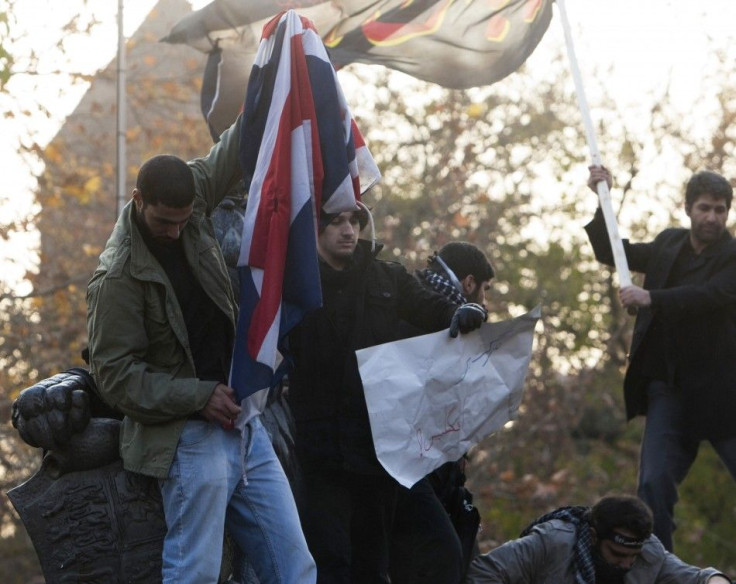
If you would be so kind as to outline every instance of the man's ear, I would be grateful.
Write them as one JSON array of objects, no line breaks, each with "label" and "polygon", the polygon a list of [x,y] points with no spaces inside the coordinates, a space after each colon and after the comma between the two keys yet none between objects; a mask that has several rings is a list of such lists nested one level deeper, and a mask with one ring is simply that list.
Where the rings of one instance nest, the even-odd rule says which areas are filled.
[{"label": "man's ear", "polygon": [[463,294],[467,297],[474,293],[478,285],[473,275],[469,273],[461,282],[463,290]]},{"label": "man's ear", "polygon": [[144,203],[142,198],[142,194],[138,188],[134,188],[132,193],[132,197],[136,206],[137,212],[141,212]]}]

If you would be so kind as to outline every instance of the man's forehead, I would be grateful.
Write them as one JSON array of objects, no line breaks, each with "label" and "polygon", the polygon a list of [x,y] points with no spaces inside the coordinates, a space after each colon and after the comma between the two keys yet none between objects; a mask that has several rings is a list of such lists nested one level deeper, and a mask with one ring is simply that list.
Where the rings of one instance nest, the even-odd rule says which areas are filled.
[{"label": "man's forehead", "polygon": [[631,557],[640,555],[642,551],[641,547],[626,546],[611,539],[603,539],[600,545],[605,545],[611,553],[618,557]]},{"label": "man's forehead", "polygon": [[725,199],[721,197],[716,197],[709,192],[702,193],[694,200],[693,205],[704,205],[727,208],[727,203]]},{"label": "man's forehead", "polygon": [[193,203],[184,207],[171,207],[159,202],[158,204],[150,204],[146,206],[149,214],[157,219],[164,221],[178,222],[189,217],[193,214],[194,207]]},{"label": "man's forehead", "polygon": [[336,216],[344,219],[349,219],[353,217],[358,215],[358,210],[350,210],[348,211],[344,211],[340,213]]},{"label": "man's forehead", "polygon": [[626,550],[632,550],[635,552],[639,552],[643,546],[646,540],[636,536],[633,532],[625,529],[617,529],[613,528],[607,535],[603,535],[602,540],[610,542],[614,547]]},{"label": "man's forehead", "polygon": [[337,225],[350,222],[359,222],[359,215],[357,211],[344,211],[331,217],[326,225]]}]

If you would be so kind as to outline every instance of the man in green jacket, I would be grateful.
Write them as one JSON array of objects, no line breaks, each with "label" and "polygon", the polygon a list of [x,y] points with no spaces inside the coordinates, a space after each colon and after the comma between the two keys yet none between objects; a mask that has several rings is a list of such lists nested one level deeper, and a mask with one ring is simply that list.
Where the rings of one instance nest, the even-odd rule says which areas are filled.
[{"label": "man in green jacket", "polygon": [[120,451],[126,470],[158,478],[168,530],[163,547],[163,583],[217,583],[219,575],[224,531],[226,527],[262,583],[307,583],[316,581],[315,564],[306,546],[290,487],[259,418],[266,396],[257,394],[237,405],[233,389],[227,385],[237,310],[226,265],[216,240],[209,214],[242,176],[239,163],[240,118],[206,156],[187,163],[172,155],[158,155],[142,165],[131,200],[122,211],[87,290],[88,324],[91,372],[105,400],[125,414],[120,434]]}]

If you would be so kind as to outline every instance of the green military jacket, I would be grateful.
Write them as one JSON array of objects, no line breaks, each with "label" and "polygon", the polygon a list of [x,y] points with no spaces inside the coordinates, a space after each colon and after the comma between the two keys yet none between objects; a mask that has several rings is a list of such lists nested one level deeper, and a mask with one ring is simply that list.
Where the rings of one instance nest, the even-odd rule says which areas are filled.
[{"label": "green military jacket", "polygon": [[[181,431],[188,417],[205,406],[217,383],[197,379],[184,319],[172,286],[163,269],[148,249],[135,223],[135,206],[131,200],[124,208],[105,247],[87,290],[87,317],[91,372],[104,399],[125,414],[120,433],[120,453],[127,470],[165,479],[174,457]],[[196,194],[193,214],[181,235],[186,257],[204,290],[229,319],[234,336],[237,309],[226,265],[217,241],[209,214],[242,176],[238,158],[240,132],[238,119],[206,156],[189,162],[194,175]]]}]

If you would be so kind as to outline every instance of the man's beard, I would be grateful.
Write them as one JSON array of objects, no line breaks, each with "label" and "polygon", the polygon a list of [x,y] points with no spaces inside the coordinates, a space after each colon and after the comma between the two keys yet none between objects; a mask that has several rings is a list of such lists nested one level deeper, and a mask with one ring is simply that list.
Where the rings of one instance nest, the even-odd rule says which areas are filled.
[{"label": "man's beard", "polygon": [[723,235],[724,229],[717,227],[710,227],[698,226],[692,230],[695,239],[705,246],[711,245],[720,239]]},{"label": "man's beard", "polygon": [[162,236],[154,236],[151,231],[145,219],[144,211],[136,209],[135,211],[136,223],[139,230],[146,241],[150,242],[149,245],[152,244],[168,247],[176,243],[177,240]]},{"label": "man's beard", "polygon": [[631,568],[625,568],[614,565],[606,561],[597,550],[594,550],[592,554],[596,578],[596,584],[623,584],[625,575],[629,572]]}]

